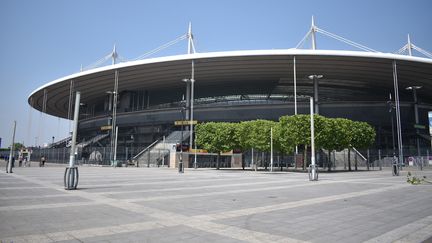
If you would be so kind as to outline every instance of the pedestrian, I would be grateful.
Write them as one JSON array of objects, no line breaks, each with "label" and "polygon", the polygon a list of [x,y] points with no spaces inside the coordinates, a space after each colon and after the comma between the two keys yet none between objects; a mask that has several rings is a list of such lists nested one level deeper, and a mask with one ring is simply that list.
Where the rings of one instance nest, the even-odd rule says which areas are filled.
[{"label": "pedestrian", "polygon": [[44,167],[44,166],[46,159],[44,155],[42,155],[40,159],[40,167]]},{"label": "pedestrian", "polygon": [[19,157],[19,167],[22,167],[23,158],[21,154]]}]

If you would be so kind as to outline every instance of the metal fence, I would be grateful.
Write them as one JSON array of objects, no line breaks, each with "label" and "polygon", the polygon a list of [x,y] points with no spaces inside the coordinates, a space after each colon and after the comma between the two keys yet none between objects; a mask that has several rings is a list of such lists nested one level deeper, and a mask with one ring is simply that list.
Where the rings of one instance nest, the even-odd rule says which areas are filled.
[{"label": "metal fence", "polygon": [[[371,149],[369,150],[362,150],[357,152],[353,150],[350,151],[346,150],[337,152],[331,151],[329,156],[328,151],[321,150],[317,152],[316,159],[316,163],[320,170],[337,170],[355,170],[377,170],[383,167],[391,167],[397,158],[397,154],[394,154],[392,150],[385,150]],[[110,147],[87,147],[83,149],[78,147],[76,158],[76,163],[80,165],[86,164],[101,165],[111,165],[111,159],[113,156]],[[39,161],[43,155],[48,163],[61,163],[68,164],[70,156],[70,148],[33,148],[31,156],[31,161]],[[287,168],[302,169],[304,159],[306,162],[305,168],[310,162],[310,151],[305,155],[301,151],[296,155],[287,155],[275,152],[273,155],[273,168]],[[419,156],[411,150],[404,151],[403,162],[403,166],[413,166],[421,168],[428,167],[432,168],[432,153],[427,149],[423,149]],[[250,150],[243,153],[243,159],[245,167],[251,167],[254,165],[267,170],[270,166],[270,153]],[[130,161],[133,156],[139,152],[139,148],[127,147],[118,147],[117,152],[117,161],[123,162]],[[215,167],[216,159],[215,155],[206,155],[197,157],[198,167]],[[229,167],[230,156],[221,156],[220,167]],[[9,151],[2,151],[1,155],[8,157]],[[166,157],[164,165],[169,164]],[[18,150],[14,155],[18,158]],[[142,166],[146,165],[146,160]]]}]

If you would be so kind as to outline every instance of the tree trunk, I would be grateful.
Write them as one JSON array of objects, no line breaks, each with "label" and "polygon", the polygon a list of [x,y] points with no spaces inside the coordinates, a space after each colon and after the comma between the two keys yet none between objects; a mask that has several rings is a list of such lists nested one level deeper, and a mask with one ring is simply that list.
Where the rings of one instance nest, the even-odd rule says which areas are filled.
[{"label": "tree trunk", "polygon": [[355,171],[359,170],[358,169],[358,164],[357,153],[356,152],[354,153],[355,157]]},{"label": "tree trunk", "polygon": [[217,154],[216,169],[219,170],[220,168],[219,164],[220,158],[220,152],[217,153]]},{"label": "tree trunk", "polygon": [[281,156],[279,152],[278,155],[278,161],[280,169],[280,171],[283,171],[283,167],[281,161],[281,157],[280,159]]},{"label": "tree trunk", "polygon": [[245,157],[243,151],[241,155],[242,155],[242,169],[245,170]]},{"label": "tree trunk", "polygon": [[331,157],[331,152],[332,151],[328,150],[328,170],[330,173],[331,169],[331,164],[332,166]]},{"label": "tree trunk", "polygon": [[348,147],[348,170],[351,171],[352,170],[351,167],[351,156],[350,155],[351,151]]},{"label": "tree trunk", "polygon": [[266,156],[265,152],[262,152],[262,160],[264,163],[265,170],[267,171],[268,168],[266,167],[268,167],[267,162]]}]

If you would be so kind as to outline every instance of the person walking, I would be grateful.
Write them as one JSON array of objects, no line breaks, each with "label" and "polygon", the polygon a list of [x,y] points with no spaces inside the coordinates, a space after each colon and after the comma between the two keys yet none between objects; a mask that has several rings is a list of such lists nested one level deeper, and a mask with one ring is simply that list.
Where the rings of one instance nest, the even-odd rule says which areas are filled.
[{"label": "person walking", "polygon": [[46,159],[44,155],[42,155],[40,159],[40,167],[44,167],[44,166]]}]

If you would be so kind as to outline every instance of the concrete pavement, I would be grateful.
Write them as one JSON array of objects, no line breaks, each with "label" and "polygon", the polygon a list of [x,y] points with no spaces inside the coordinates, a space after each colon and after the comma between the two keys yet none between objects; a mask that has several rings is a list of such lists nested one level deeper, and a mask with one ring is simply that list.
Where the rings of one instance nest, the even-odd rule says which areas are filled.
[{"label": "concrete pavement", "polygon": [[[33,167],[14,168],[14,174],[5,174],[2,166],[0,174],[0,242],[291,242],[421,242],[432,237],[432,185],[409,185],[406,181],[407,168],[398,177],[391,176],[391,171],[321,173],[318,182],[309,182],[305,173],[273,173],[235,170],[187,169],[184,174],[178,174],[176,170],[165,168],[136,168],[80,167],[79,190],[67,191],[63,189],[63,179],[64,167],[49,165],[45,168]],[[416,175],[432,178],[432,170],[412,172]]]}]

